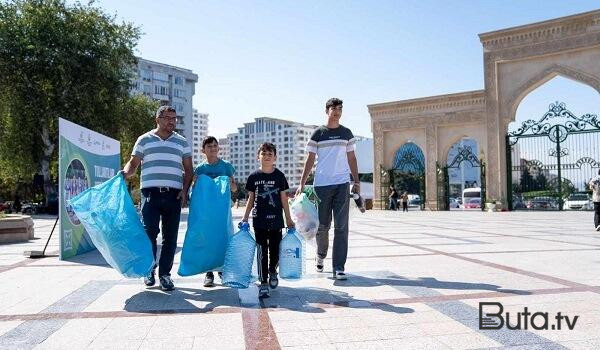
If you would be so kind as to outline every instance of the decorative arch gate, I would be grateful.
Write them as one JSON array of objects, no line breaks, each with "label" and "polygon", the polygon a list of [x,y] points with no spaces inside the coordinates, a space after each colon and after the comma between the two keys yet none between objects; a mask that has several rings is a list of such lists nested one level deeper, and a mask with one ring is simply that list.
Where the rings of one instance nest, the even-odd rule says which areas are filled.
[{"label": "decorative arch gate", "polygon": [[480,175],[481,189],[480,193],[481,197],[481,207],[483,211],[486,197],[485,166],[485,162],[481,159],[479,159],[470,146],[459,146],[457,155],[445,166],[440,166],[439,162],[436,162],[437,184],[437,204],[438,210],[450,210],[450,184],[448,172],[449,169],[459,169],[462,163],[467,162],[472,168],[480,168]]},{"label": "decorative arch gate", "polygon": [[[589,193],[588,181],[595,176],[600,168],[600,121],[596,115],[588,114],[578,117],[568,110],[563,102],[555,102],[550,105],[548,111],[538,120],[528,120],[522,123],[518,129],[507,133],[505,141],[506,145],[508,210],[520,209],[539,210],[563,210],[567,199],[574,193]],[[590,206],[582,203],[582,207],[575,206],[569,209],[585,209]]]},{"label": "decorative arch gate", "polygon": [[[420,199],[419,207],[424,210],[425,198],[425,166],[424,155],[421,149],[415,144],[411,142],[407,142],[399,148],[395,155],[393,168],[387,170],[382,166],[380,166],[380,183],[381,209],[385,209],[388,202],[388,191],[390,186],[394,185],[397,189],[412,192],[418,192],[410,194],[418,194]],[[403,184],[404,188],[397,188],[399,184]]]}]

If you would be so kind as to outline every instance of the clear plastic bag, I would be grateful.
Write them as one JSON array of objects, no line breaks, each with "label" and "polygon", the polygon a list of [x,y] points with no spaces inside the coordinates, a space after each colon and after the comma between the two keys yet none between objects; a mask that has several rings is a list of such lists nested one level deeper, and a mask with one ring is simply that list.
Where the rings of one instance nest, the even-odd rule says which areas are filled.
[{"label": "clear plastic bag", "polygon": [[295,224],[296,231],[307,241],[314,239],[318,231],[319,221],[318,213],[316,205],[309,199],[307,193],[302,193],[292,201],[290,205],[290,210],[292,218]]},{"label": "clear plastic bag", "polygon": [[230,202],[230,189],[229,176],[220,176],[213,179],[205,175],[199,175],[193,187],[189,208],[188,225],[182,251],[180,265],[178,271],[179,276],[188,276],[203,273],[209,271],[218,271],[222,269],[228,244],[233,232],[233,227]]},{"label": "clear plastic bag", "polygon": [[155,263],[152,251],[151,243],[140,220],[128,191],[122,175],[118,174],[104,183],[90,188],[73,198],[69,202],[80,221],[84,226],[95,246],[110,266],[126,277],[135,278],[146,276],[150,273]]}]

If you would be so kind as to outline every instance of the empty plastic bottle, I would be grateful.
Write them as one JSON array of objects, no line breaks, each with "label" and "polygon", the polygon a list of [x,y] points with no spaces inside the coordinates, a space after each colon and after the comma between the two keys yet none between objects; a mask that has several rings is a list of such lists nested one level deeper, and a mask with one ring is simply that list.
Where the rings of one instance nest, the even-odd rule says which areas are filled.
[{"label": "empty plastic bottle", "polygon": [[295,229],[289,228],[282,240],[280,246],[279,274],[282,279],[301,279],[305,272],[305,240],[297,233]]},{"label": "empty plastic bottle", "polygon": [[356,205],[361,212],[362,213],[364,213],[366,210],[363,198],[357,193],[351,193],[350,195],[354,200]]},{"label": "empty plastic bottle", "polygon": [[231,238],[226,251],[222,279],[222,284],[229,287],[238,288],[247,288],[252,280],[252,268],[255,255],[256,245],[255,240],[250,232],[250,226],[246,221],[240,224],[240,230]]}]

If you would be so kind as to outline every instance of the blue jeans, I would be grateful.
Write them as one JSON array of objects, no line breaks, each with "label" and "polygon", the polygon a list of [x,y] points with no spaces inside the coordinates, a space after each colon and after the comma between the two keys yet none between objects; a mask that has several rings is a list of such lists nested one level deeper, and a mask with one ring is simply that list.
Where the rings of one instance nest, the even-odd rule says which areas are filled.
[{"label": "blue jeans", "polygon": [[348,183],[325,186],[315,186],[314,189],[320,201],[318,205],[319,223],[318,231],[316,236],[317,248],[317,255],[322,259],[326,258],[329,244],[329,231],[333,213],[334,225],[334,235],[332,255],[332,262],[333,272],[338,271],[344,271],[348,248],[348,236],[349,206],[350,192]]},{"label": "blue jeans", "polygon": [[158,266],[158,276],[170,276],[177,245],[177,241],[181,210],[181,200],[176,198],[181,190],[171,188],[170,191],[160,192],[159,188],[154,187],[141,189],[142,195],[142,202],[141,209],[143,220],[143,225],[152,245],[153,253],[155,260],[157,255],[157,238],[160,231],[159,227],[159,223],[162,218],[162,246]]}]

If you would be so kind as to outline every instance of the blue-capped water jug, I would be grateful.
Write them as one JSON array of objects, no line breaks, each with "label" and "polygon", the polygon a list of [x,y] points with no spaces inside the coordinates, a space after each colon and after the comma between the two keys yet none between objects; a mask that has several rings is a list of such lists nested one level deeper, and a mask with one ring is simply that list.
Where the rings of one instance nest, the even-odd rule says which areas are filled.
[{"label": "blue-capped water jug", "polygon": [[297,232],[294,228],[289,228],[282,240],[280,246],[279,275],[282,279],[301,279],[305,272],[305,241]]},{"label": "blue-capped water jug", "polygon": [[238,288],[247,288],[252,280],[252,269],[256,248],[256,243],[250,231],[250,227],[247,222],[243,222],[240,226],[240,230],[231,238],[226,251],[222,279],[222,284],[229,287]]}]

